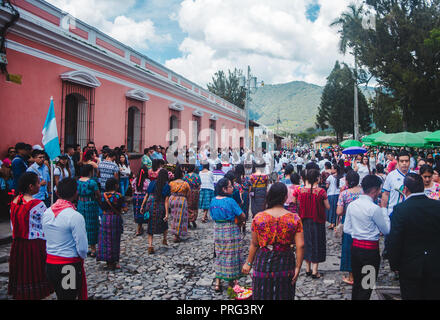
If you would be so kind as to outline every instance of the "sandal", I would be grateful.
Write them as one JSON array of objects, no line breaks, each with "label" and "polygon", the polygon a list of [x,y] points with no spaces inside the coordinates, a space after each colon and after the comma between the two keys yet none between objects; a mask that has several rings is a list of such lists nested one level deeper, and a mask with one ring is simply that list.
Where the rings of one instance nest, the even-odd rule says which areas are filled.
[{"label": "sandal", "polygon": [[222,291],[222,287],[221,284],[216,284],[214,288],[215,291],[217,292],[221,292]]},{"label": "sandal", "polygon": [[350,285],[353,285],[354,283],[354,281],[351,281],[347,278],[343,277],[342,280],[344,282]]},{"label": "sandal", "polygon": [[153,247],[149,247],[148,250],[148,254],[154,254],[154,248]]},{"label": "sandal", "polygon": [[312,275],[312,271],[307,272],[306,270],[306,276],[311,276]]},{"label": "sandal", "polygon": [[312,278],[314,279],[318,279],[322,277],[323,277],[323,275],[319,273],[315,274],[312,274]]}]

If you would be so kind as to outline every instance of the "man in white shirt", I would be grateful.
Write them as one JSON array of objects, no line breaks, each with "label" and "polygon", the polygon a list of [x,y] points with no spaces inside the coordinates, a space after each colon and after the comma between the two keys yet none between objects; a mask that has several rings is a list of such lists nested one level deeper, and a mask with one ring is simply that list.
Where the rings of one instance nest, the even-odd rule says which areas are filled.
[{"label": "man in white shirt", "polygon": [[391,171],[387,176],[384,183],[380,206],[387,209],[389,215],[391,214],[395,205],[404,201],[405,197],[403,193],[404,183],[404,179],[407,174],[413,172],[409,170],[410,164],[410,154],[404,150],[399,153],[397,157],[398,161],[396,170]]},{"label": "man in white shirt", "polygon": [[[369,300],[379,271],[380,262],[379,243],[380,233],[387,235],[390,231],[390,219],[385,209],[380,207],[374,203],[380,194],[382,182],[380,178],[374,175],[367,175],[361,183],[364,194],[348,205],[346,215],[344,226],[344,233],[348,234],[352,237],[353,241],[351,253],[351,262],[354,282],[352,292],[352,300]],[[366,273],[364,268],[368,269]]]},{"label": "man in white shirt", "polygon": [[84,217],[78,212],[77,212],[73,203],[78,196],[76,179],[71,178],[66,178],[59,182],[57,190],[57,194],[59,198],[56,203],[46,210],[43,216],[42,221],[43,231],[46,237],[47,265],[47,276],[53,287],[59,300],[74,300],[78,298],[82,300],[87,300],[87,288],[86,279],[83,262],[87,255],[88,243]]}]

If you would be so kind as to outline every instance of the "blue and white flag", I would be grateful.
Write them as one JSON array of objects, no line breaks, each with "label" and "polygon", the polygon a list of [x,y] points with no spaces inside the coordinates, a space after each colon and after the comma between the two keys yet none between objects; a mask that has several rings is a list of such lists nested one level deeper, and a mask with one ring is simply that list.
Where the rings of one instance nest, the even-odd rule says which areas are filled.
[{"label": "blue and white flag", "polygon": [[53,97],[51,97],[50,107],[49,108],[42,132],[43,136],[42,141],[44,148],[46,152],[49,156],[50,160],[54,160],[58,156],[61,154],[60,150],[58,134],[55,116]]}]

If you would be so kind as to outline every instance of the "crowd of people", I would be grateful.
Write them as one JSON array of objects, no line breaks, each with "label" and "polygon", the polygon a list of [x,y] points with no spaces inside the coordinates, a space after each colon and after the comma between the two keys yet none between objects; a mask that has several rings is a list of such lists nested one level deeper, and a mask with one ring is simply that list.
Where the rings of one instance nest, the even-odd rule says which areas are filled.
[{"label": "crowd of people", "polygon": [[[372,288],[363,286],[364,266],[373,266],[377,277],[380,263],[379,238],[385,235],[385,248],[381,257],[389,259],[391,267],[400,280],[402,299],[440,299],[436,286],[440,281],[435,271],[440,267],[440,248],[436,235],[440,228],[440,156],[439,152],[373,149],[363,155],[344,155],[340,148],[282,150],[273,154],[264,151],[258,156],[239,150],[217,150],[214,157],[208,148],[172,154],[177,161],[172,162],[166,148],[155,146],[144,149],[140,170],[134,176],[125,145],[114,149],[104,146],[99,154],[92,141],[81,151],[78,146],[67,146],[53,167],[42,148],[21,143],[8,150],[8,157],[3,161],[1,174],[6,190],[14,190],[14,194],[8,191],[13,240],[11,250],[9,292],[15,299],[40,299],[55,291],[59,299],[87,299],[87,287],[83,264],[87,256],[106,263],[106,270],[120,269],[120,247],[124,215],[132,205],[137,237],[147,232],[148,254],[155,254],[153,235],[162,236],[162,246],[168,246],[168,233],[176,244],[191,237],[190,230],[198,227],[196,222],[206,223],[212,219],[214,227],[214,247],[215,291],[222,291],[222,279],[233,289],[252,268],[253,298],[259,300],[292,300],[295,296],[296,282],[305,261],[305,276],[319,279],[326,276],[318,270],[319,264],[326,261],[328,228],[341,238],[341,255],[340,270],[348,273],[341,280],[353,287],[352,300],[366,300],[370,298]],[[79,285],[75,290],[62,287],[62,268],[73,264]],[[250,220],[251,241],[246,260],[242,237]],[[131,204],[126,199],[129,191],[131,196]],[[200,209],[204,216],[198,218]]]}]

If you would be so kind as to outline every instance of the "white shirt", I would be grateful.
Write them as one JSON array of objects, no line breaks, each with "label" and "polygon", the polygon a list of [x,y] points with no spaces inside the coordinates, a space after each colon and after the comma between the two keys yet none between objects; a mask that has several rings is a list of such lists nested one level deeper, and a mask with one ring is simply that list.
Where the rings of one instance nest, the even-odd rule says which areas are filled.
[{"label": "white shirt", "polygon": [[46,249],[47,253],[52,255],[69,258],[76,257],[86,258],[88,249],[88,243],[84,217],[78,212],[71,208],[63,209],[56,218],[51,208],[49,208],[44,212],[42,221],[43,229],[46,239]]},{"label": "white shirt", "polygon": [[[405,175],[397,168],[388,174],[385,180],[382,191],[386,191],[390,193],[388,202],[387,206],[388,210],[388,214],[391,214],[395,205],[404,201],[405,199],[404,195],[401,193],[403,190],[403,186]],[[411,170],[407,173],[413,173]]]},{"label": "white shirt", "polygon": [[210,171],[206,172],[200,171],[199,174],[201,181],[201,189],[207,189],[214,190],[214,177],[212,172]]},{"label": "white shirt", "polygon": [[303,158],[299,157],[297,157],[296,162],[297,165],[303,165],[304,161]]},{"label": "white shirt", "polygon": [[357,173],[359,174],[360,180],[359,178],[359,183],[361,183],[364,177],[368,175],[369,175],[369,171],[368,166],[361,163],[360,163],[356,166],[358,166],[358,170]]},{"label": "white shirt", "polygon": [[390,219],[385,209],[380,207],[374,203],[372,198],[367,195],[360,195],[358,199],[350,203],[347,208],[345,221],[343,231],[347,234],[351,235],[353,239],[375,241],[379,240],[380,234],[381,233],[385,235],[389,234],[390,230]]},{"label": "white shirt", "polygon": [[326,183],[329,183],[329,187],[327,191],[327,195],[330,196],[335,195],[339,195],[340,191],[340,189],[343,185],[343,179],[341,178],[339,182],[339,189],[337,186],[337,179],[332,175],[331,175],[327,178]]}]

